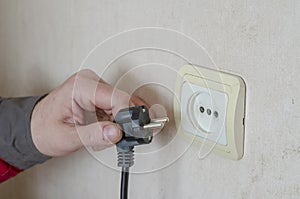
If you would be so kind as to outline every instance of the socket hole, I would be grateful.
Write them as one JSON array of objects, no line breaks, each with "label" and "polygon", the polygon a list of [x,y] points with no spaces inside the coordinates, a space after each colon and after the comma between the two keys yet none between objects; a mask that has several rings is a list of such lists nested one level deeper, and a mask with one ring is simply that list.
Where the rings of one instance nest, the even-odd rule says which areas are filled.
[{"label": "socket hole", "polygon": [[204,113],[205,110],[203,106],[202,105],[199,109],[201,113]]},{"label": "socket hole", "polygon": [[207,109],[207,114],[210,115],[211,115],[212,112],[211,109]]},{"label": "socket hole", "polygon": [[220,114],[216,111],[214,111],[214,115],[217,119],[219,115]]}]

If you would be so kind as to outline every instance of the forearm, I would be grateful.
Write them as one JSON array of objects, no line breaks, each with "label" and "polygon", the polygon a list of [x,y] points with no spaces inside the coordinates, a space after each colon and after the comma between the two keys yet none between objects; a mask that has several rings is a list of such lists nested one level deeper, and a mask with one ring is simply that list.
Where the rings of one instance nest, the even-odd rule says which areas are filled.
[{"label": "forearm", "polygon": [[49,157],[44,155],[39,152],[32,141],[30,123],[31,118],[31,114],[35,105],[41,97],[27,97],[25,98],[0,98],[0,158],[3,159],[2,163],[3,169],[1,170],[5,171],[3,162],[5,162],[13,167],[8,167],[15,172],[30,168],[36,164],[42,163],[49,159]]}]

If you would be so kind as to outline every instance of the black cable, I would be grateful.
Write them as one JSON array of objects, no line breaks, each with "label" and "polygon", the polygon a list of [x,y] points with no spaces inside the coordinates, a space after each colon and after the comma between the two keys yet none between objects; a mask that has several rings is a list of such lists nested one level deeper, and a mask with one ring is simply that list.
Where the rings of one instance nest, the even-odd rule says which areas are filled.
[{"label": "black cable", "polygon": [[120,195],[120,199],[127,199],[128,197],[128,193],[129,169],[134,163],[134,154],[133,145],[126,150],[123,151],[123,150],[119,148],[118,151],[118,166],[122,168],[121,178]]},{"label": "black cable", "polygon": [[136,106],[122,109],[116,114],[114,122],[120,125],[123,133],[122,139],[116,144],[118,155],[118,167],[122,168],[121,180],[120,195],[120,199],[128,199],[129,168],[134,165],[134,147],[140,145],[147,144],[151,143],[153,136],[153,129],[158,127],[162,128],[165,123],[168,122],[168,118],[161,118],[150,120],[149,112],[146,106]]},{"label": "black cable", "polygon": [[128,189],[129,173],[129,167],[122,167],[121,182],[120,195],[120,199],[127,199],[128,197]]}]

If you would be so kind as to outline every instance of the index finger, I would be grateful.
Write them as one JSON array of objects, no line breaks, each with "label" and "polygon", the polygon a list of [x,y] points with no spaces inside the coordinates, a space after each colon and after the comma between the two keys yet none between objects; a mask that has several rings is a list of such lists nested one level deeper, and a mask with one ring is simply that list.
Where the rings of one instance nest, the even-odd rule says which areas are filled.
[{"label": "index finger", "polygon": [[84,71],[84,73],[80,72],[77,73],[74,85],[73,91],[73,95],[74,99],[80,107],[87,111],[95,111],[95,107],[106,111],[111,110],[113,114],[116,114],[120,109],[128,107],[134,104],[131,102],[129,94],[114,87],[101,80],[101,78],[92,71]]}]

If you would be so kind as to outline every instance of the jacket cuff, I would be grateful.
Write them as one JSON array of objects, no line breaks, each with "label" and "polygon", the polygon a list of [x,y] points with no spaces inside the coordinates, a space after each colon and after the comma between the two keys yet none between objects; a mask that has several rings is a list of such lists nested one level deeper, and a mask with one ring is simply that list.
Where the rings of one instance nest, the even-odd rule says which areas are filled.
[{"label": "jacket cuff", "polygon": [[33,142],[31,134],[31,115],[33,110],[35,106],[44,96],[32,96],[34,97],[12,98],[0,98],[0,157],[8,163],[18,168],[23,169],[27,169],[37,164],[42,163],[51,158],[39,152]]}]

